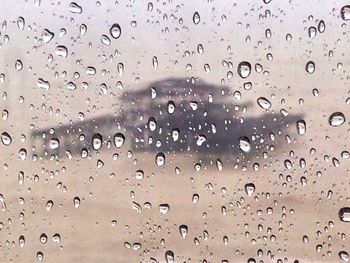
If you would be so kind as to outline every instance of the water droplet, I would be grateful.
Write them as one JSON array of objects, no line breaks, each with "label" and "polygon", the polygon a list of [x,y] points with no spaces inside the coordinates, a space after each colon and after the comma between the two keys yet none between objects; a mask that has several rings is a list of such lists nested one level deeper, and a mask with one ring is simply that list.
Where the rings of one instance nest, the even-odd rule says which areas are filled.
[{"label": "water droplet", "polygon": [[239,138],[239,147],[242,151],[247,153],[250,152],[251,148],[250,141],[247,137],[243,136]]},{"label": "water droplet", "polygon": [[56,138],[54,138],[50,140],[49,145],[50,149],[57,149],[59,147],[60,143],[58,139]]},{"label": "water droplet", "polygon": [[40,241],[43,245],[44,244],[47,242],[47,238],[48,239],[46,234],[42,233],[40,237]]},{"label": "water droplet", "polygon": [[251,64],[249,62],[245,61],[241,62],[240,62],[238,66],[237,71],[240,77],[242,78],[246,78],[250,75],[251,71]]},{"label": "water droplet", "polygon": [[47,29],[44,29],[42,32],[41,37],[44,43],[48,43],[53,39],[54,35],[54,33],[53,33]]},{"label": "water droplet", "polygon": [[306,131],[306,123],[305,121],[301,119],[302,120],[298,120],[296,123],[296,126],[298,134],[300,135],[304,135]]},{"label": "water droplet", "polygon": [[21,71],[23,68],[23,64],[21,60],[16,60],[15,64],[15,68],[17,71]]},{"label": "water droplet", "polygon": [[92,145],[94,150],[99,150],[101,148],[102,144],[102,136],[98,133],[97,133],[93,135],[92,140]]},{"label": "water droplet", "polygon": [[195,25],[199,24],[200,20],[200,16],[198,12],[195,12],[193,15],[193,22]]},{"label": "water droplet", "polygon": [[79,208],[80,206],[80,202],[81,202],[79,197],[74,197],[73,202],[73,204],[75,208]]},{"label": "water droplet", "polygon": [[342,125],[346,120],[346,119],[343,113],[341,112],[333,112],[335,113],[331,114],[328,120],[329,125],[334,126],[332,127],[337,127]]},{"label": "water droplet", "polygon": [[25,26],[25,21],[23,17],[18,17],[17,21],[17,25],[20,30],[23,30]]},{"label": "water droplet", "polygon": [[163,166],[165,163],[165,155],[161,152],[156,155],[156,161],[155,159],[157,166]]},{"label": "water droplet", "polygon": [[175,111],[175,103],[172,101],[168,101],[167,106],[167,110],[169,114],[173,114]]},{"label": "water droplet", "polygon": [[186,237],[188,233],[188,226],[186,225],[180,225],[179,230],[182,237],[182,238],[186,238]]},{"label": "water droplet", "polygon": [[196,142],[197,146],[201,146],[206,140],[206,136],[202,135],[197,135],[197,139]]},{"label": "water droplet", "polygon": [[112,43],[111,42],[110,38],[106,35],[102,35],[101,37],[101,41],[104,45],[108,46]]},{"label": "water droplet", "polygon": [[344,251],[340,251],[338,254],[339,257],[342,261],[347,262],[349,261],[349,256],[348,252]]},{"label": "water droplet", "polygon": [[112,25],[110,29],[110,34],[114,39],[118,39],[121,35],[121,28],[119,24],[116,23]]},{"label": "water droplet", "polygon": [[266,110],[270,108],[272,105],[270,101],[264,97],[259,97],[257,100],[257,104],[262,108]]},{"label": "water droplet", "polygon": [[1,135],[1,140],[4,145],[8,146],[12,143],[12,139],[10,135],[6,132],[3,132]]},{"label": "water droplet", "polygon": [[114,135],[114,143],[117,148],[123,147],[121,146],[123,145],[125,140],[125,136],[121,133],[118,133]]},{"label": "water droplet", "polygon": [[318,24],[317,28],[320,33],[323,33],[325,31],[326,27],[324,20],[320,20]]},{"label": "water droplet", "polygon": [[72,82],[68,82],[67,85],[66,89],[67,88],[69,90],[75,90],[76,89],[76,85]]},{"label": "water droplet", "polygon": [[308,32],[309,38],[312,39],[316,36],[317,32],[317,29],[314,27],[309,27]]},{"label": "water droplet", "polygon": [[174,263],[174,253],[171,251],[169,250],[165,252],[165,257],[166,263]]},{"label": "water droplet", "polygon": [[343,222],[350,222],[350,207],[344,207],[340,209],[338,213],[339,219]]},{"label": "water droplet", "polygon": [[244,188],[246,193],[248,196],[252,196],[252,195],[255,191],[255,185],[253,183],[250,183],[246,184]]},{"label": "water droplet", "polygon": [[43,253],[39,251],[38,253],[37,251],[37,258],[39,261],[43,261],[44,257]]},{"label": "water droplet", "polygon": [[307,62],[305,69],[309,74],[310,74],[314,73],[315,69],[315,63],[312,61],[308,61],[310,62]]},{"label": "water droplet", "polygon": [[350,20],[350,5],[346,5],[342,7],[341,10],[340,15],[341,13],[341,18],[346,21],[349,20]]},{"label": "water droplet", "polygon": [[51,210],[54,204],[52,200],[48,200],[50,201],[47,201],[46,206],[46,210],[49,211]]},{"label": "water droplet", "polygon": [[80,35],[85,35],[87,31],[87,26],[85,24],[81,24],[79,28]]},{"label": "water droplet", "polygon": [[77,4],[78,3],[72,2],[69,5],[69,11],[72,13],[77,14],[81,14],[82,12],[82,7]]},{"label": "water droplet", "polygon": [[55,54],[58,56],[66,58],[68,55],[68,50],[65,46],[59,45],[61,46],[57,46],[55,50]]},{"label": "water droplet", "polygon": [[56,243],[60,243],[61,239],[61,238],[60,234],[56,233],[52,236],[52,242]]},{"label": "water droplet", "polygon": [[170,208],[171,207],[167,204],[160,204],[159,206],[159,210],[161,214],[167,214],[169,212]]},{"label": "water droplet", "polygon": [[47,90],[50,88],[50,84],[49,82],[44,80],[40,78],[39,78],[37,82],[37,87],[40,88]]}]

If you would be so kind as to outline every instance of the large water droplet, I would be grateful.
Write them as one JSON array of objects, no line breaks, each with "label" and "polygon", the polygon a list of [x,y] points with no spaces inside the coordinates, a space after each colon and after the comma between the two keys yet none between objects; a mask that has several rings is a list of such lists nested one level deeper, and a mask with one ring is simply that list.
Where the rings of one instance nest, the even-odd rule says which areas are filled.
[{"label": "large water droplet", "polygon": [[338,213],[339,219],[343,222],[350,222],[350,207],[344,207],[340,209]]},{"label": "large water droplet", "polygon": [[17,25],[20,30],[23,30],[25,26],[25,21],[23,17],[18,17],[17,21]]},{"label": "large water droplet", "polygon": [[59,45],[61,46],[57,46],[55,50],[55,54],[58,56],[66,58],[68,55],[68,50],[65,46]]},{"label": "large water droplet", "polygon": [[296,123],[296,126],[298,134],[300,135],[304,135],[306,131],[306,123],[305,121],[301,119],[302,120],[298,120]]},{"label": "large water droplet", "polygon": [[1,140],[3,144],[7,146],[11,144],[12,140],[11,136],[6,132],[3,132],[1,135]]},{"label": "large water droplet", "polygon": [[195,12],[193,15],[193,22],[195,25],[199,24],[200,20],[200,16],[198,12]]},{"label": "large water droplet", "polygon": [[342,125],[346,120],[346,119],[343,113],[341,112],[333,112],[335,113],[331,114],[328,120],[329,124],[334,127],[337,127]]},{"label": "large water droplet", "polygon": [[92,145],[94,150],[99,150],[101,148],[102,144],[102,136],[98,133],[97,133],[93,135],[92,140]]},{"label": "large water droplet", "polygon": [[171,251],[169,250],[165,252],[165,257],[166,263],[174,263],[174,253]]},{"label": "large water droplet", "polygon": [[156,157],[155,161],[156,161],[157,166],[163,166],[165,163],[165,155],[161,152],[157,154]]},{"label": "large water droplet", "polygon": [[116,23],[112,25],[110,29],[110,34],[114,39],[118,39],[121,35],[121,28],[119,24]]},{"label": "large water droplet", "polygon": [[255,192],[255,185],[253,183],[250,183],[246,184],[244,188],[247,195],[250,196]]},{"label": "large water droplet", "polygon": [[244,152],[248,153],[251,149],[250,141],[247,137],[243,136],[239,138],[239,148]]},{"label": "large water droplet", "polygon": [[308,61],[310,62],[307,62],[305,69],[309,74],[310,74],[314,73],[315,69],[315,63],[312,61]]},{"label": "large water droplet", "polygon": [[117,148],[123,147],[121,146],[123,145],[125,140],[125,136],[121,133],[118,133],[114,135],[114,143]]},{"label": "large water droplet", "polygon": [[340,251],[338,254],[339,257],[342,261],[347,262],[349,261],[349,253],[345,251]]},{"label": "large water droplet", "polygon": [[49,145],[50,149],[57,149],[59,147],[60,143],[58,139],[56,138],[54,138],[50,140]]},{"label": "large water droplet", "polygon": [[272,105],[271,103],[267,98],[263,97],[259,97],[257,100],[257,104],[262,108],[266,110],[269,109]]},{"label": "large water droplet", "polygon": [[76,14],[81,14],[82,12],[82,7],[77,4],[78,3],[72,2],[69,5],[69,11]]},{"label": "large water droplet", "polygon": [[241,78],[246,78],[250,75],[251,71],[251,65],[250,63],[246,61],[243,61],[239,63],[237,70],[238,73]]},{"label": "large water droplet", "polygon": [[346,5],[342,7],[340,12],[341,16],[342,19],[346,21],[349,20],[350,20],[350,5]]}]

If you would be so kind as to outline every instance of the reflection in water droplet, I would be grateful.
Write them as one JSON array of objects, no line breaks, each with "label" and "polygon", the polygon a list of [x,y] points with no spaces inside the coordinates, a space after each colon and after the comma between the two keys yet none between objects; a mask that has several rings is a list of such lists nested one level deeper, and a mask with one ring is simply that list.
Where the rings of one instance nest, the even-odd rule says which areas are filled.
[{"label": "reflection in water droplet", "polygon": [[161,152],[156,155],[156,161],[155,159],[157,166],[163,166],[165,163],[165,155]]},{"label": "reflection in water droplet", "polygon": [[110,38],[106,35],[102,35],[101,37],[101,41],[104,45],[108,46],[112,43],[111,42]]},{"label": "reflection in water droplet", "polygon": [[250,144],[250,140],[247,137],[243,136],[239,138],[239,147],[242,151],[247,153],[250,152],[251,148]]},{"label": "reflection in water droplet", "polygon": [[94,150],[99,150],[101,148],[102,144],[102,136],[98,133],[97,133],[93,135],[92,140],[92,145]]},{"label": "reflection in water droplet", "polygon": [[350,207],[344,207],[340,209],[338,213],[339,219],[343,222],[350,222]]},{"label": "reflection in water droplet", "polygon": [[174,263],[174,253],[171,251],[169,250],[165,252],[165,257],[166,263]]},{"label": "reflection in water droplet", "polygon": [[121,146],[123,145],[125,140],[125,136],[121,133],[118,133],[114,135],[114,143],[117,148],[123,147]]},{"label": "reflection in water droplet", "polygon": [[59,45],[61,46],[57,46],[55,50],[55,54],[58,56],[66,58],[68,55],[68,50],[65,46]]},{"label": "reflection in water droplet", "polygon": [[17,71],[21,71],[23,67],[23,64],[21,60],[16,60],[15,64],[15,68]]},{"label": "reflection in water droplet", "polygon": [[167,214],[169,212],[170,208],[171,207],[167,204],[160,204],[159,206],[159,210],[161,214]]},{"label": "reflection in water droplet", "polygon": [[242,78],[246,78],[250,75],[251,71],[251,64],[249,62],[245,61],[241,62],[240,62],[238,66],[237,71],[240,77]]},{"label": "reflection in water droplet", "polygon": [[310,62],[307,62],[305,69],[309,74],[310,74],[314,73],[315,69],[315,63],[312,61],[308,61]]},{"label": "reflection in water droplet", "polygon": [[49,145],[50,149],[57,149],[59,147],[60,143],[58,139],[56,138],[54,138],[50,140]]},{"label": "reflection in water droplet", "polygon": [[342,125],[346,120],[346,119],[343,113],[341,112],[334,112],[334,113],[330,115],[328,121],[329,125],[334,126],[332,127],[337,127]]},{"label": "reflection in water droplet", "polygon": [[349,261],[349,253],[345,251],[340,251],[338,254],[339,257],[342,261],[347,262]]},{"label": "reflection in water droplet", "polygon": [[296,123],[296,125],[297,131],[299,135],[304,135],[306,131],[306,122],[303,120],[298,120]]},{"label": "reflection in water droplet", "polygon": [[25,26],[25,21],[23,17],[18,17],[17,21],[17,25],[20,30],[23,30]]},{"label": "reflection in water droplet", "polygon": [[114,39],[118,39],[121,35],[121,29],[120,25],[115,23],[115,24],[112,25],[110,29],[110,34]]},{"label": "reflection in water droplet", "polygon": [[266,110],[269,109],[272,105],[271,103],[267,98],[263,97],[259,97],[257,100],[257,104],[262,108]]},{"label": "reflection in water droplet", "polygon": [[44,29],[42,32],[41,36],[44,43],[48,43],[53,39],[54,35],[54,33],[53,33],[47,29]]},{"label": "reflection in water droplet", "polygon": [[255,192],[255,185],[253,183],[250,183],[246,184],[244,188],[247,195],[250,196]]},{"label": "reflection in water droplet", "polygon": [[69,5],[69,11],[75,14],[81,14],[82,12],[82,7],[80,6],[76,3],[75,2],[71,2]]},{"label": "reflection in water droplet", "polygon": [[326,27],[324,20],[320,20],[319,24],[318,24],[317,28],[320,33],[323,33],[325,31]]},{"label": "reflection in water droplet", "polygon": [[342,7],[341,10],[340,15],[341,13],[341,18],[346,21],[349,20],[350,20],[350,5],[346,5]]},{"label": "reflection in water droplet", "polygon": [[75,208],[79,208],[80,206],[80,202],[81,202],[79,197],[74,197],[73,202],[73,204]]},{"label": "reflection in water droplet", "polygon": [[179,230],[182,237],[182,238],[186,238],[186,237],[188,233],[188,226],[186,225],[180,225]]},{"label": "reflection in water droplet", "polygon": [[195,12],[193,15],[193,22],[195,25],[199,24],[200,20],[200,16],[198,12]]},{"label": "reflection in water droplet", "polygon": [[1,135],[1,140],[4,145],[8,146],[12,143],[12,139],[10,135],[6,132],[3,132]]}]

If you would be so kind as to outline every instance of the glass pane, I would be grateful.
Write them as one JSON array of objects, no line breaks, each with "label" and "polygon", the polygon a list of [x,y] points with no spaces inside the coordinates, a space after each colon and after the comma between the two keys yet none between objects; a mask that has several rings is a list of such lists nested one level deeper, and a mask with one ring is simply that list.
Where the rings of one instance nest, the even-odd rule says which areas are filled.
[{"label": "glass pane", "polygon": [[2,116],[0,120],[0,262],[184,262],[188,263],[277,262],[349,262],[350,208],[349,150],[350,58],[350,3],[345,1],[281,1],[273,0],[237,1],[190,0],[140,1],[115,0],[105,1],[84,1],[2,0],[0,14],[0,108]]}]

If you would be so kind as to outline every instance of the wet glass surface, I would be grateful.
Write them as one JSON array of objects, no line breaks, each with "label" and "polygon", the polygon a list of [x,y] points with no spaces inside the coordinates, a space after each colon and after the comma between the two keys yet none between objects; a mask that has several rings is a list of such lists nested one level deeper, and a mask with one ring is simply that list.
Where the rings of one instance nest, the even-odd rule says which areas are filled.
[{"label": "wet glass surface", "polygon": [[20,1],[0,0],[0,112],[0,262],[184,262],[188,263],[277,262],[348,262],[350,250],[349,106],[350,102],[350,3],[346,1],[287,1],[267,0],[245,1],[183,1],[52,1],[36,0]]}]

